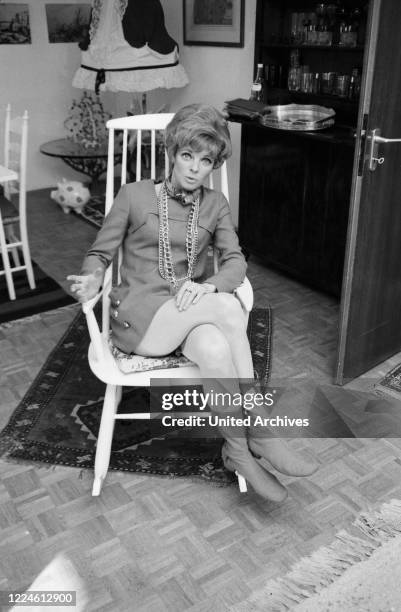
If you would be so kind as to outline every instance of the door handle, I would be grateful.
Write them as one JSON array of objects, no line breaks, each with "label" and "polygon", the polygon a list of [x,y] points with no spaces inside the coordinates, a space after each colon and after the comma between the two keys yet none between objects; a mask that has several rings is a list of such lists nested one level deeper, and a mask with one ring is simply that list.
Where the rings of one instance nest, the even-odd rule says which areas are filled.
[{"label": "door handle", "polygon": [[387,138],[381,136],[381,130],[377,128],[371,131],[368,136],[369,148],[368,158],[369,162],[369,170],[374,172],[378,164],[383,164],[386,158],[382,157],[378,158],[378,151],[380,143],[386,144],[395,143],[401,143],[401,138],[397,138],[393,139]]}]

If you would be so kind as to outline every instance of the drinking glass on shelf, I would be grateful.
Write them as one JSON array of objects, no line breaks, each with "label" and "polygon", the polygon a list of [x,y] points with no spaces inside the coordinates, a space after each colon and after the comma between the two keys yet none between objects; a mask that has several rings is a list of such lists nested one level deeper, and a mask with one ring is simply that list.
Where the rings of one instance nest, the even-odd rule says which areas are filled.
[{"label": "drinking glass on shelf", "polygon": [[323,94],[327,94],[331,95],[333,92],[336,73],[334,72],[323,72],[321,75],[321,91]]},{"label": "drinking glass on shelf", "polygon": [[312,93],[317,95],[321,93],[321,80],[320,73],[315,73],[313,74],[312,87]]},{"label": "drinking glass on shelf", "polygon": [[338,96],[344,98],[348,97],[349,88],[350,84],[350,75],[338,75],[335,82],[334,92],[333,93]]},{"label": "drinking glass on shelf", "polygon": [[299,91],[301,87],[301,68],[299,67],[293,67],[289,69],[288,78],[288,90],[293,91]]},{"label": "drinking glass on shelf", "polygon": [[335,3],[329,3],[326,7],[326,14],[330,25],[332,26],[334,25],[337,11],[337,4]]},{"label": "drinking glass on shelf", "polygon": [[307,13],[303,12],[299,12],[298,14],[297,12],[297,32],[296,39],[294,42],[297,44],[302,44],[304,41],[304,34],[305,24],[307,21]]},{"label": "drinking glass on shelf", "polygon": [[303,72],[301,78],[301,91],[305,93],[312,93],[313,89],[313,84],[314,74],[310,72]]},{"label": "drinking glass on shelf", "polygon": [[298,35],[298,13],[296,12],[292,12],[290,16],[290,42],[291,44],[295,44],[299,42]]}]

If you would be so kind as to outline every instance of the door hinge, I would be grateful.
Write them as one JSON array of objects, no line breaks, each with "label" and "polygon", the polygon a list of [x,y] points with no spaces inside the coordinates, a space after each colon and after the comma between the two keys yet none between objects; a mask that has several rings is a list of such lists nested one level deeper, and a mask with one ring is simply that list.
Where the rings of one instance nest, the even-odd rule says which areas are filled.
[{"label": "door hinge", "polygon": [[365,161],[365,153],[367,136],[368,114],[364,114],[363,118],[361,131],[360,136],[359,152],[358,163],[358,176],[363,176],[364,165]]}]

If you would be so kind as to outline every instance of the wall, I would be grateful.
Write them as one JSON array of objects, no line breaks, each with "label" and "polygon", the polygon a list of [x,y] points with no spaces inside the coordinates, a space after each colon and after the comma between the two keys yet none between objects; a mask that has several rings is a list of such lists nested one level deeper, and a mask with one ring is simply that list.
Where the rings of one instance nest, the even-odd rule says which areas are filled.
[{"label": "wall", "polygon": [[[174,99],[174,107],[176,108],[195,101],[209,103],[222,110],[225,101],[239,97],[249,98],[250,89],[253,73],[255,20],[256,10],[256,0],[245,0],[244,48],[193,46],[183,46],[183,27],[182,0],[162,0],[165,12],[166,22],[168,30],[180,45],[180,58],[188,73],[190,84],[185,88],[178,91]],[[228,163],[230,196],[230,200],[233,216],[237,220],[238,212],[239,172],[240,154],[240,128],[238,124],[231,123],[230,128],[233,144],[233,154]]]},{"label": "wall", "polygon": [[[39,151],[40,143],[66,135],[63,125],[73,99],[80,97],[81,91],[73,88],[71,83],[73,74],[80,61],[80,51],[76,43],[48,43],[47,27],[45,5],[49,0],[24,0],[29,5],[32,45],[0,45],[0,76],[2,85],[0,89],[0,113],[2,118],[7,102],[11,104],[13,114],[28,110],[30,119],[29,124],[28,166],[27,180],[28,189],[35,189],[47,186],[53,186],[57,180],[64,176],[82,179],[83,175],[76,173],[68,168],[62,161],[42,155]],[[78,3],[84,0],[68,0],[69,3]],[[59,0],[51,0],[52,3],[64,3]],[[0,131],[4,123],[0,118]],[[108,98],[106,104],[113,104]],[[1,143],[4,135],[0,132]],[[15,4],[21,3],[15,1],[11,0]]]},{"label": "wall", "polygon": [[[63,122],[67,115],[73,98],[79,98],[82,92],[71,86],[72,77],[80,61],[80,51],[77,45],[72,43],[48,44],[45,4],[48,0],[25,0],[30,9],[32,45],[0,45],[0,72],[2,83],[8,83],[0,89],[0,112],[10,102],[14,110],[19,112],[27,108],[30,114],[30,131],[28,177],[28,189],[34,189],[52,185],[63,176],[70,178],[85,178],[67,167],[63,162],[40,154],[39,147],[41,143],[65,135]],[[245,21],[245,48],[183,46],[183,27],[182,0],[161,0],[164,9],[167,29],[180,46],[180,58],[188,73],[190,84],[183,89],[157,90],[148,94],[148,109],[156,110],[164,103],[169,104],[172,111],[188,103],[196,101],[212,104],[223,109],[224,101],[237,97],[248,97],[253,69],[254,39],[256,0],[246,0]],[[240,127],[231,123],[234,154],[229,161],[230,195],[234,218],[237,218],[238,198],[240,142]],[[130,105],[132,96],[123,93],[115,94],[102,94],[104,104],[115,116],[124,115]],[[72,3],[78,3],[84,0],[67,0]],[[51,0],[62,4],[63,0]]]}]

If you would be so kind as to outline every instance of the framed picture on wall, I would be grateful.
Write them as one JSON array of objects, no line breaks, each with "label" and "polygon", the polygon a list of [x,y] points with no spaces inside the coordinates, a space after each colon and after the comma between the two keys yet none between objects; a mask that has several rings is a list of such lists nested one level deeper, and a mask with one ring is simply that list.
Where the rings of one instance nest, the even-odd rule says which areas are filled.
[{"label": "framed picture on wall", "polygon": [[91,4],[46,4],[46,12],[48,31],[49,43],[81,42],[88,33],[91,14]]},{"label": "framed picture on wall", "polygon": [[27,44],[31,43],[31,36],[28,4],[4,3],[0,3],[0,44]]},{"label": "framed picture on wall", "polygon": [[232,47],[244,47],[244,22],[245,0],[183,0],[184,44],[189,45],[223,46]]}]

